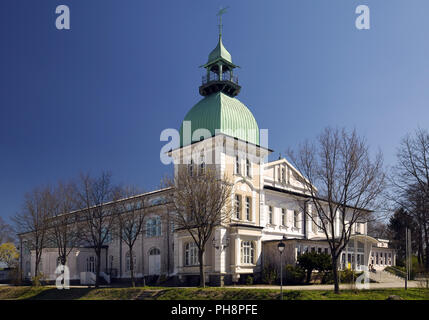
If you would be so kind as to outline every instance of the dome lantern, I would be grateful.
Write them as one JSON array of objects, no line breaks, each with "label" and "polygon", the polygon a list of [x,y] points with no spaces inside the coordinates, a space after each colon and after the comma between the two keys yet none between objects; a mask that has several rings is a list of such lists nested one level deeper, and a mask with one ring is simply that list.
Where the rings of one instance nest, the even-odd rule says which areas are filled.
[{"label": "dome lantern", "polygon": [[203,96],[207,96],[213,93],[222,92],[232,97],[237,96],[241,88],[238,84],[238,77],[234,75],[233,70],[238,67],[232,63],[232,59],[231,55],[224,46],[222,40],[222,15],[226,12],[226,8],[219,10],[218,16],[220,20],[219,27],[219,36],[218,43],[215,49],[209,54],[208,61],[205,65],[200,66],[206,68],[206,75],[202,77],[202,84],[199,88],[199,93]]}]

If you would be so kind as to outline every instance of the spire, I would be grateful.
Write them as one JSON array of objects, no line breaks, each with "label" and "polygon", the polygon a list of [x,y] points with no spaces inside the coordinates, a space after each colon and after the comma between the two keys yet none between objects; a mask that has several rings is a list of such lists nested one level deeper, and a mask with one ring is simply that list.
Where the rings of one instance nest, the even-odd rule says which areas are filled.
[{"label": "spire", "polygon": [[219,18],[219,36],[218,43],[215,49],[213,49],[209,55],[207,63],[203,66],[206,70],[206,74],[203,78],[202,84],[199,89],[201,95],[206,96],[216,92],[222,92],[233,97],[237,95],[241,88],[238,84],[238,78],[233,73],[233,69],[239,67],[232,63],[231,55],[224,46],[222,40],[222,16],[225,14],[228,7],[220,9],[217,14]]},{"label": "spire", "polygon": [[222,19],[223,13],[224,15],[229,7],[225,7],[223,8],[221,7],[217,14],[218,17],[219,15],[219,40],[221,43],[222,33],[222,27],[223,27],[222,23]]}]

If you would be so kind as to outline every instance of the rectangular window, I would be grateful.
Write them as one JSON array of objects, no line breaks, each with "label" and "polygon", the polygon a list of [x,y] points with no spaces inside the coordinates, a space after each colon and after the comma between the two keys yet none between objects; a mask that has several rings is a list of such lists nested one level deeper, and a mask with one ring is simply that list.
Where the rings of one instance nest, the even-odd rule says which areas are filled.
[{"label": "rectangular window", "polygon": [[273,210],[272,206],[269,206],[268,218],[268,222],[269,224],[273,224]]},{"label": "rectangular window", "polygon": [[251,165],[249,159],[246,159],[246,175],[247,177],[251,177]]},{"label": "rectangular window", "polygon": [[237,154],[235,158],[235,162],[234,171],[236,175],[239,175],[240,173],[240,168],[239,157]]},{"label": "rectangular window", "polygon": [[286,209],[282,208],[282,226],[286,226]]},{"label": "rectangular window", "polygon": [[241,201],[241,197],[238,195],[236,195],[235,198],[235,217],[236,219],[240,219],[240,213]]},{"label": "rectangular window", "polygon": [[299,213],[296,209],[294,212],[294,226],[295,228],[299,228]]},{"label": "rectangular window", "polygon": [[249,221],[251,220],[251,202],[250,204],[251,200],[250,197],[246,197],[246,220]]}]

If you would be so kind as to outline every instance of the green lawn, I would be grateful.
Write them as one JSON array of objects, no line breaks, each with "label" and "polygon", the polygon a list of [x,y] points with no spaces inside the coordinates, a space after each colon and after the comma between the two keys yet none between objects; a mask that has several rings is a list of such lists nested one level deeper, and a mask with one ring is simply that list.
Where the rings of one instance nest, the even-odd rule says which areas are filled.
[{"label": "green lawn", "polygon": [[[269,289],[255,289],[213,288],[171,288],[149,287],[125,288],[72,288],[68,290],[58,290],[52,287],[0,287],[0,300],[10,299],[63,300],[81,299],[84,300],[125,300],[148,299],[171,300],[239,300],[243,299],[254,300],[268,300],[279,299],[280,294],[279,290]],[[385,289],[363,290],[352,291],[350,290],[342,290],[341,294],[337,295],[332,292],[327,290],[313,291],[307,290],[303,291],[291,290],[284,291],[284,300],[384,300],[391,295],[396,295],[407,300],[429,300],[429,289],[412,288],[407,290],[401,289]]]}]

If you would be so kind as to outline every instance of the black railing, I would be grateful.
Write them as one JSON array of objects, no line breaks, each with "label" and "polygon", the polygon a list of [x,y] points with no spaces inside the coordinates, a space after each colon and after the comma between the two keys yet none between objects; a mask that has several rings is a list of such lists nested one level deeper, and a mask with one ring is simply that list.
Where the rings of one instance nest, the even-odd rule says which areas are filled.
[{"label": "black railing", "polygon": [[[204,75],[202,78],[202,83],[203,85],[213,81],[220,81],[219,76],[217,73],[210,72],[208,75]],[[238,76],[232,75],[228,72],[222,74],[222,81],[230,81],[236,84],[238,84]]]}]

